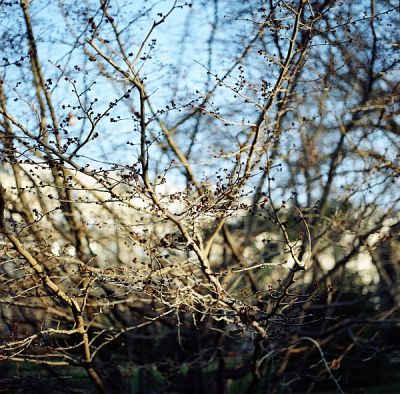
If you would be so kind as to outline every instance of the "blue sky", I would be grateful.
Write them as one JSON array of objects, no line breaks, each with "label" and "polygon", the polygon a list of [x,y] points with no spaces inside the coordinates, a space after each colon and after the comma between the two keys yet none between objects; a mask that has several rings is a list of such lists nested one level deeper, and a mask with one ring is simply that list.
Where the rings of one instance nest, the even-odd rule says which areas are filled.
[{"label": "blue sky", "polygon": [[[179,106],[184,105],[205,93],[207,81],[215,82],[214,77],[207,76],[208,54],[209,38],[213,37],[215,48],[210,62],[213,74],[222,75],[232,64],[239,54],[238,50],[248,43],[254,35],[254,26],[250,19],[256,20],[262,16],[246,13],[235,19],[232,11],[222,7],[228,3],[194,0],[193,6],[175,10],[165,22],[157,28],[152,37],[156,40],[152,58],[138,64],[142,77],[146,77],[147,90],[155,106],[162,110],[173,101]],[[118,81],[119,76],[110,80],[100,76],[94,63],[86,63],[80,47],[70,55],[69,53],[78,36],[82,44],[90,34],[80,35],[88,26],[89,17],[98,23],[102,18],[97,1],[88,1],[88,12],[83,14],[84,5],[69,3],[65,9],[72,24],[66,26],[57,3],[48,1],[32,1],[32,20],[45,76],[53,81],[52,90],[57,112],[61,119],[71,113],[76,117],[82,115],[77,107],[77,98],[69,81],[65,81],[56,65],[60,65],[71,80],[76,79],[79,94],[96,81],[86,96],[86,100],[98,99],[93,108],[100,112],[104,111],[108,103],[124,95],[128,87]],[[128,103],[136,104],[133,94],[110,112],[110,116],[101,121],[98,126],[100,137],[81,152],[85,157],[78,159],[86,163],[89,157],[128,165],[137,160],[138,147],[126,143],[138,143],[138,134]],[[122,32],[121,36],[128,52],[135,54],[154,21],[161,17],[156,14],[167,11],[172,5],[172,0],[162,1],[117,1],[109,3],[114,6],[109,11]],[[201,121],[201,132],[194,149],[199,176],[222,165],[233,166],[235,157],[224,160],[214,160],[213,154],[218,154],[221,147],[231,151],[238,150],[238,143],[246,134],[246,127],[223,127],[222,123],[205,116]],[[11,67],[5,69],[10,109],[34,129],[37,124],[34,91],[29,83],[30,76],[22,69]],[[247,104],[235,97],[230,87],[222,86],[218,90],[212,107],[222,107],[222,114],[234,121],[253,121],[258,115],[253,104]],[[248,85],[246,93],[251,92],[251,84],[259,89],[261,78],[273,83],[280,68],[269,67],[253,50],[244,63],[244,76]],[[347,102],[335,99],[335,86],[331,85],[328,105],[323,115],[325,121],[335,123],[337,116],[345,121],[352,114],[348,110],[353,104],[350,94]],[[375,133],[376,139],[364,139],[354,133],[353,142],[362,146],[375,149],[395,160],[395,150],[386,150],[390,144],[383,134]],[[319,115],[311,102],[322,95],[320,80],[324,71],[309,67],[307,76],[315,81],[308,95],[311,105],[307,104],[307,116]],[[282,138],[282,149],[291,152],[294,161],[299,150],[298,141],[299,120],[294,117],[294,124]],[[20,19],[16,16],[20,9],[15,7],[16,14],[3,18],[1,24],[3,31],[15,36]],[[183,150],[187,148],[188,135],[194,127],[194,122],[190,122],[178,131],[177,140]],[[339,134],[332,133],[325,136],[320,146],[329,154]],[[365,1],[354,6],[355,20],[368,14],[369,6]],[[369,33],[368,19],[348,34],[352,37]],[[73,126],[66,126],[70,136],[78,136],[85,121],[80,120]],[[183,114],[176,109],[164,114],[163,119],[171,124]],[[111,26],[103,21],[100,33],[105,38],[110,37]],[[388,16],[383,16],[376,30],[383,34],[389,20]],[[240,73],[236,67],[227,83],[233,87]],[[350,156],[348,165],[354,169],[365,164],[361,161],[355,163]],[[171,156],[162,156],[161,167],[168,165]],[[346,184],[356,180],[357,174],[347,175]],[[158,136],[159,128],[153,123],[148,127]],[[210,30],[214,22],[220,27],[213,36]],[[155,147],[152,152],[155,162],[161,157]],[[336,58],[337,68],[347,66],[341,59]],[[376,12],[380,11],[388,5],[378,2]],[[116,123],[110,122],[110,117],[124,119]],[[117,54],[112,54],[113,59],[123,64]],[[14,86],[17,81],[23,81],[15,91]],[[149,10],[139,17],[144,6]],[[84,134],[88,132],[88,122],[84,126]],[[216,4],[219,18],[215,19]],[[378,62],[389,60],[383,56]],[[100,163],[90,162],[95,168]],[[115,41],[109,44],[115,49]],[[117,6],[122,8],[116,13]]]}]

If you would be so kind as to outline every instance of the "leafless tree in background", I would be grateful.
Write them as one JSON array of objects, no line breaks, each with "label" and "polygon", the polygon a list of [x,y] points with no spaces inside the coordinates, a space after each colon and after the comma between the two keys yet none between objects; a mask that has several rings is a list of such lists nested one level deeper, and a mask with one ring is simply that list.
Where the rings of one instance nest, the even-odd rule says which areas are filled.
[{"label": "leafless tree in background", "polygon": [[[53,2],[1,2],[0,153],[3,166],[0,173],[1,365],[0,383],[11,392],[61,392],[172,392],[305,392],[333,388],[341,392],[393,380],[398,351],[399,301],[399,114],[398,1],[339,2],[334,0],[166,1],[119,2],[115,1]],[[82,389],[83,370],[90,379]]]}]

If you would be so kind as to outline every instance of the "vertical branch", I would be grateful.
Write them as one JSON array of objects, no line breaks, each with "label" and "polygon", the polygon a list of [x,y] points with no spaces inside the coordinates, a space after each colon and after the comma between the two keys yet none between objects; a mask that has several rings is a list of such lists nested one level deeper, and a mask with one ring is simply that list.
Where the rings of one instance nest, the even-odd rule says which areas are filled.
[{"label": "vertical branch", "polygon": [[[39,137],[48,142],[46,123],[46,111],[45,106],[46,104],[51,119],[54,137],[55,137],[57,151],[62,153],[62,142],[57,117],[50,92],[46,85],[37,49],[36,41],[33,30],[29,7],[29,2],[26,0],[20,0],[20,5],[23,13],[27,34],[32,71],[37,97],[41,111],[41,129]],[[73,203],[73,197],[71,192],[66,185],[66,181],[68,174],[63,163],[59,163],[58,168],[52,164],[50,166],[57,188],[57,192],[60,197],[65,219],[69,225],[75,240],[75,246],[78,254],[82,260],[88,260],[88,252],[85,246],[85,239],[80,228],[77,210]],[[42,92],[45,98],[45,104],[42,98]],[[61,171],[61,178],[58,172],[59,168]],[[49,157],[52,152],[48,152]]]},{"label": "vertical branch", "polygon": [[83,350],[82,364],[95,385],[99,393],[105,393],[105,389],[101,379],[92,364],[92,360],[88,336],[83,317],[83,312],[78,302],[61,289],[49,276],[38,261],[25,249],[17,237],[6,230],[4,223],[4,214],[5,202],[4,189],[0,183],[0,231],[10,242],[19,255],[28,263],[49,293],[54,295],[59,301],[70,309],[73,315],[77,332],[81,335]]}]

